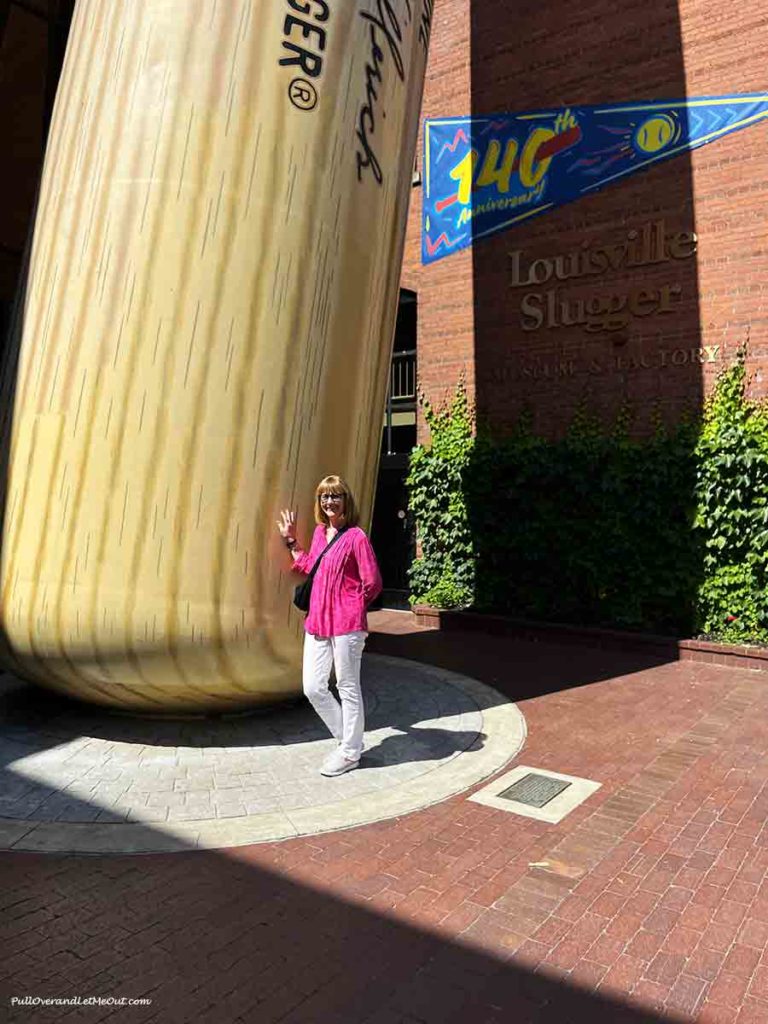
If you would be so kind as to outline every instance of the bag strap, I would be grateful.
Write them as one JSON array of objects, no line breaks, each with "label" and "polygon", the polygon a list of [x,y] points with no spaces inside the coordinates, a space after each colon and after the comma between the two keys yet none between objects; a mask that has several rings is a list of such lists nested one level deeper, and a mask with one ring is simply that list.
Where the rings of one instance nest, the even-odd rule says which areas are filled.
[{"label": "bag strap", "polygon": [[323,557],[349,527],[345,526],[338,531],[317,558],[308,576],[308,580],[312,580]]}]

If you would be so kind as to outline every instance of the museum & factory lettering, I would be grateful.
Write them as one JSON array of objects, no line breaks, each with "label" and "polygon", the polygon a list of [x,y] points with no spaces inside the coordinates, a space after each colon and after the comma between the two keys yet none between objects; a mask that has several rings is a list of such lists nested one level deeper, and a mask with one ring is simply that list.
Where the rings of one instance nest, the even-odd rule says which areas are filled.
[{"label": "museum & factory lettering", "polygon": [[[666,232],[664,219],[659,219],[630,230],[622,241],[614,245],[582,246],[568,253],[536,259],[527,264],[521,249],[508,253],[508,287],[519,288],[584,279],[613,271],[617,272],[689,259],[696,253],[697,239],[695,233],[687,231]],[[521,328],[526,331],[579,325],[589,332],[613,332],[625,329],[632,319],[671,313],[681,293],[681,285],[675,282],[655,287],[639,284],[629,289],[597,293],[587,297],[568,297],[556,284],[548,289],[528,291],[521,299]]]},{"label": "museum & factory lettering", "polygon": [[676,367],[716,364],[721,361],[721,350],[719,345],[707,345],[700,347],[683,347],[671,349],[663,349],[653,352],[616,352],[590,357],[557,358],[548,360],[535,359],[531,362],[519,362],[512,360],[494,367],[490,374],[490,379],[497,383],[506,383],[511,380],[520,381],[557,381],[587,375],[591,377],[616,373],[633,374],[637,371],[654,370]]}]

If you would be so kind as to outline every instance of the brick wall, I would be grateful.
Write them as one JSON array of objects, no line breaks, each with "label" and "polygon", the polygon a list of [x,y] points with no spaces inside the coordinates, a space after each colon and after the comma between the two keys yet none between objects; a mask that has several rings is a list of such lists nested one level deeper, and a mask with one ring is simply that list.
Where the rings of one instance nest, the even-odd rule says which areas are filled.
[{"label": "brick wall", "polygon": [[[418,291],[418,376],[420,385],[431,399],[439,398],[454,386],[460,374],[464,372],[470,388],[474,393],[474,322],[472,253],[466,250],[447,260],[422,269],[420,257],[421,188],[417,185],[412,192],[402,279],[402,286]],[[421,171],[423,163],[423,118],[471,113],[470,6],[468,0],[436,0],[418,146],[418,166]]]},{"label": "brick wall", "polygon": [[[537,430],[548,435],[562,432],[582,399],[609,418],[625,403],[634,411],[636,433],[648,433],[656,415],[673,422],[685,408],[699,407],[715,376],[749,332],[754,393],[768,394],[768,128],[762,123],[638,173],[581,200],[541,216],[425,268],[420,266],[420,189],[414,189],[402,283],[419,294],[419,379],[428,397],[435,401],[451,389],[463,369],[481,414],[499,431],[509,426],[524,406],[531,410]],[[766,91],[764,55],[768,46],[768,16],[759,0],[733,6],[708,0],[587,0],[583,3],[468,4],[465,0],[438,0],[423,111],[425,117],[588,104]],[[567,253],[579,247],[618,244],[632,231],[661,221],[667,233],[696,232],[699,248],[694,256],[656,266],[617,271],[561,286],[557,296],[572,299],[636,288],[672,289],[668,314],[634,319],[621,332],[589,333],[581,325],[522,330],[521,302],[528,289],[509,287],[508,253],[518,250],[522,263]]]}]

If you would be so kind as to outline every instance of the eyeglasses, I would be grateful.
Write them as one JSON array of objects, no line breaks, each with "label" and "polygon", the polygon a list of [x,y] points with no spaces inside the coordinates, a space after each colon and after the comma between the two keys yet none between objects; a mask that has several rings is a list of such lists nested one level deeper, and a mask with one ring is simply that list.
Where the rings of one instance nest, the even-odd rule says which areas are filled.
[{"label": "eyeglasses", "polygon": [[325,494],[320,497],[321,504],[332,502],[341,502],[344,498],[344,494]]}]

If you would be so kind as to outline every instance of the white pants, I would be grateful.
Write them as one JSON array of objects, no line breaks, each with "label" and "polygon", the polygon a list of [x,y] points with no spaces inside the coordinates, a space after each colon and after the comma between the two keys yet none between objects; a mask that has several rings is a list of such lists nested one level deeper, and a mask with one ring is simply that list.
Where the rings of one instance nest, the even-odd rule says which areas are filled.
[{"label": "white pants", "polygon": [[[339,741],[343,756],[350,760],[358,760],[362,754],[364,727],[364,710],[360,679],[361,660],[367,634],[364,630],[333,637],[321,638],[305,633],[303,657],[303,687],[304,693],[334,738]],[[337,687],[341,703],[328,691],[332,664],[335,669]]]}]

